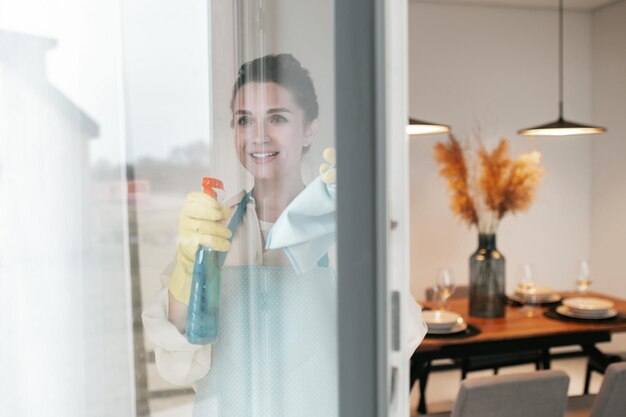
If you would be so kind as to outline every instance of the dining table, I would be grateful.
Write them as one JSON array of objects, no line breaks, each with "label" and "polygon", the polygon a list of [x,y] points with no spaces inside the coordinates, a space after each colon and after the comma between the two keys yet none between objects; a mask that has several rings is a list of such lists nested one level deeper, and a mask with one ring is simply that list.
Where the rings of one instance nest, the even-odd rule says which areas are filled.
[{"label": "dining table", "polygon": [[[606,355],[596,347],[597,343],[610,341],[613,333],[626,332],[626,300],[595,292],[586,292],[585,297],[595,297],[613,301],[615,309],[619,312],[618,320],[593,320],[580,321],[552,318],[545,315],[550,306],[537,306],[508,302],[506,306],[504,318],[483,318],[469,315],[469,298],[461,298],[448,301],[447,309],[461,315],[471,328],[476,330],[456,337],[438,337],[438,335],[427,335],[411,357],[411,386],[419,378],[423,383],[417,413],[426,414],[425,382],[428,377],[431,361],[438,359],[452,359],[460,362],[465,358],[494,355],[532,350],[543,352],[541,359],[541,369],[549,369],[551,360],[550,348],[569,346],[576,346],[581,354],[601,361],[606,360]],[[558,292],[564,298],[582,296],[576,292]],[[430,302],[420,303],[426,309],[433,307]]]}]

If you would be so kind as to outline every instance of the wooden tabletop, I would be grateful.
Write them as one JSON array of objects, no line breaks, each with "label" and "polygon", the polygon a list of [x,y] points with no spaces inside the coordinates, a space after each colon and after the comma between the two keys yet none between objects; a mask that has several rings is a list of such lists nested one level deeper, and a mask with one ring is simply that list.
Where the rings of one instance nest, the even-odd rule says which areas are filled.
[{"label": "wooden tabletop", "polygon": [[[543,313],[548,307],[532,307],[528,306],[522,307],[507,305],[505,318],[488,319],[469,316],[468,299],[457,299],[448,301],[448,306],[451,311],[461,314],[467,322],[479,328],[482,332],[476,336],[460,338],[425,338],[416,351],[423,352],[437,350],[444,346],[456,345],[480,342],[486,342],[521,339],[561,334],[571,334],[603,331],[612,333],[617,332],[626,332],[626,322],[620,323],[608,323],[604,322],[592,323],[581,323],[556,320],[544,316]],[[622,313],[626,313],[626,300],[616,298],[597,293],[589,292],[587,296],[609,299],[615,303],[615,309]],[[581,295],[573,292],[560,292],[564,298]],[[429,303],[424,303],[424,307],[429,307]]]}]

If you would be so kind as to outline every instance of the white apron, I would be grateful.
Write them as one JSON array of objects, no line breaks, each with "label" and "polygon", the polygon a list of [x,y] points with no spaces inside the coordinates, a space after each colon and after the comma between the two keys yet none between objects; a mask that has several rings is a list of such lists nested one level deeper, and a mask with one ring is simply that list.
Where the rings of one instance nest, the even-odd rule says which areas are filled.
[{"label": "white apron", "polygon": [[[211,368],[206,376],[196,383],[196,398],[193,417],[337,417],[338,411],[337,285],[335,271],[327,265],[327,256],[316,267],[298,276],[291,267],[249,266],[226,266],[222,268],[219,332],[217,341],[212,345]],[[243,218],[250,194],[248,192],[243,198],[229,226],[234,236]]]}]

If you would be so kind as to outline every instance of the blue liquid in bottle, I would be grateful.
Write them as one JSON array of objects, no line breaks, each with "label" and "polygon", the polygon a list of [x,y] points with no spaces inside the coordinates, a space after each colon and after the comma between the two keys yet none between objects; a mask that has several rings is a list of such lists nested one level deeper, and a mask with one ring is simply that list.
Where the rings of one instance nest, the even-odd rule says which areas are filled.
[{"label": "blue liquid in bottle", "polygon": [[[221,275],[220,252],[200,245],[196,253],[192,277],[192,281],[187,315],[186,330],[186,336],[188,341],[193,344],[207,344],[215,342],[218,336],[221,281]],[[222,182],[216,179],[204,177],[203,182],[204,192],[216,198],[215,188],[223,189]]]},{"label": "blue liquid in bottle", "polygon": [[212,249],[201,246],[197,251],[194,265],[191,290],[188,310],[186,335],[189,342],[193,344],[207,344],[212,343],[217,339],[219,320],[221,269],[218,263],[219,253]]}]

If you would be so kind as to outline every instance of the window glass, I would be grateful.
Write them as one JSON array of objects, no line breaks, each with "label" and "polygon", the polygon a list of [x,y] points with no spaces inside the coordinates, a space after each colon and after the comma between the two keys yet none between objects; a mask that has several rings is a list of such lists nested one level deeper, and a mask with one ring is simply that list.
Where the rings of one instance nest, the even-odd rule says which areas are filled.
[{"label": "window glass", "polygon": [[0,2],[0,301],[2,305],[0,355],[0,414],[18,416],[92,416],[109,415],[126,416],[134,414],[133,327],[129,269],[124,111],[120,65],[120,11],[116,2],[88,1],[4,1]]},{"label": "window glass", "polygon": [[[136,215],[136,281],[140,282],[147,378],[145,382],[150,410],[214,416],[307,416],[313,408],[325,416],[337,415],[336,260],[334,253],[335,206],[332,173],[327,174],[328,184],[319,179],[324,150],[334,144],[333,38],[330,30],[321,31],[319,24],[331,29],[331,2],[240,1],[232,2],[193,2],[182,5],[166,2],[136,2],[123,4],[123,62],[130,165],[135,183],[147,191],[130,204]],[[196,292],[192,270],[200,271],[201,264],[208,272],[207,315],[193,302]],[[221,181],[212,201],[201,184],[204,176]],[[207,334],[193,322],[212,323]],[[202,264],[196,248],[199,241],[205,249]],[[221,270],[218,286],[215,276]]]}]

